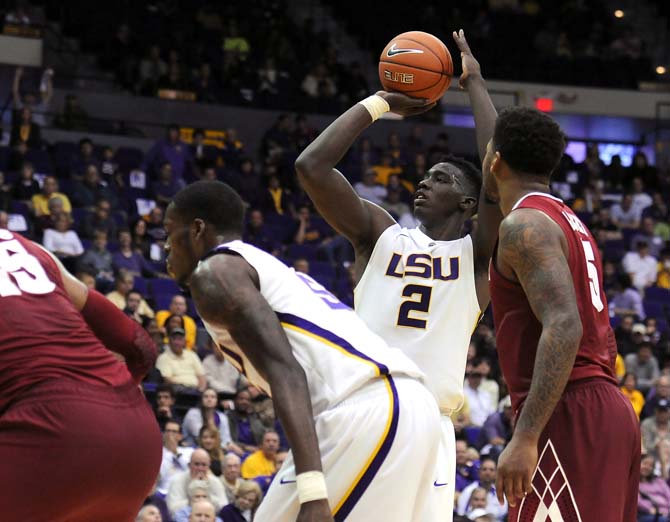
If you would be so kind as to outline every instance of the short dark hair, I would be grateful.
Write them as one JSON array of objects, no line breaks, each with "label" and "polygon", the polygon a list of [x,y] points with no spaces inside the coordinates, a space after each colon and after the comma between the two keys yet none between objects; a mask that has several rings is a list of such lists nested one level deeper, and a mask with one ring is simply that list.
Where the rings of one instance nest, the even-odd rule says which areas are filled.
[{"label": "short dark hair", "polygon": [[480,457],[480,467],[484,462],[489,461],[493,462],[496,466],[497,468],[497,463],[496,459],[489,455],[485,455]]},{"label": "short dark hair", "polygon": [[482,182],[482,175],[481,170],[471,162],[464,158],[452,155],[446,155],[439,160],[440,163],[448,163],[456,167],[463,173],[465,182],[465,187],[467,195],[471,196],[478,199],[480,194]]},{"label": "short dark hair", "polygon": [[566,145],[566,138],[559,125],[549,116],[537,110],[525,107],[513,107],[502,110],[499,114],[496,122],[493,139],[493,145],[500,154],[503,160],[514,170],[527,175],[549,178],[559,163]]},{"label": "short dark hair", "polygon": [[201,180],[187,186],[175,195],[172,202],[173,207],[179,216],[187,222],[191,222],[198,218],[214,226],[218,232],[233,232],[241,234],[243,229],[244,213],[245,213],[243,201],[237,192],[227,184],[217,181]]}]

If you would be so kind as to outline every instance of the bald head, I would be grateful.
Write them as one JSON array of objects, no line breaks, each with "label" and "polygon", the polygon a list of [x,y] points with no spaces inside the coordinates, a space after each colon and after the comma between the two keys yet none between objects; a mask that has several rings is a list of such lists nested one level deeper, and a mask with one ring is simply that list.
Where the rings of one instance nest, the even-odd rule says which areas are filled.
[{"label": "bald head", "polygon": [[191,512],[189,516],[189,522],[214,522],[216,517],[215,509],[213,505],[210,501],[206,500],[202,500],[193,504]]},{"label": "bald head", "polygon": [[199,448],[193,451],[190,461],[189,466],[191,477],[193,479],[206,480],[211,460],[209,454],[203,449]]}]

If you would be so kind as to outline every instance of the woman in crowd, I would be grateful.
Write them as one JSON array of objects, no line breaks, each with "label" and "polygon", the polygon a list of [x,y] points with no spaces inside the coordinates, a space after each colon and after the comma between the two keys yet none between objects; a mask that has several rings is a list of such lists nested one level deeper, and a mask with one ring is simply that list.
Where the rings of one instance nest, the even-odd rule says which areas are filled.
[{"label": "woman in crowd", "polygon": [[643,455],[641,460],[640,473],[640,481],[638,501],[638,522],[669,522],[670,506],[670,488],[666,482],[661,478],[655,475],[654,471],[655,465],[655,458],[651,455]]},{"label": "woman in crowd", "polygon": [[219,515],[223,522],[252,522],[254,514],[262,499],[262,493],[259,485],[253,481],[243,481],[239,487],[236,494],[235,501],[222,509]]},{"label": "woman in crowd", "polygon": [[637,379],[635,374],[629,372],[624,375],[621,381],[621,392],[630,400],[634,410],[638,417],[639,418],[645,403],[645,399],[642,393],[637,388]]},{"label": "woman in crowd", "polygon": [[221,441],[220,446],[227,450],[232,443],[228,421],[227,417],[222,412],[217,409],[218,397],[217,392],[212,388],[206,388],[202,394],[199,406],[189,409],[184,418],[182,429],[185,443],[192,445],[196,444],[202,426],[213,427],[219,431]]}]

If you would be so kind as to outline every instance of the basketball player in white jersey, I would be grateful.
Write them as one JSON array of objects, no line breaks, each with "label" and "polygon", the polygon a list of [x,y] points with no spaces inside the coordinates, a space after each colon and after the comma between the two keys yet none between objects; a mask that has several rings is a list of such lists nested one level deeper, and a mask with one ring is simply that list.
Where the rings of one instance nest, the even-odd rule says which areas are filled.
[{"label": "basketball player in white jersey", "polygon": [[165,219],[168,272],[181,284],[189,287],[205,327],[231,363],[255,385],[273,397],[274,406],[293,450],[277,475],[254,518],[255,522],[367,522],[374,520],[389,522],[434,522],[438,519],[440,490],[433,485],[439,445],[439,409],[421,381],[423,373],[399,350],[389,348],[382,338],[371,332],[360,318],[314,280],[289,268],[272,256],[241,241],[244,211],[241,197],[227,185],[214,181],[200,181],[181,190],[168,207]]},{"label": "basketball player in white jersey", "polygon": [[[340,233],[349,239],[356,252],[355,271],[358,282],[355,291],[355,308],[360,317],[392,346],[402,349],[426,374],[428,387],[436,398],[442,414],[442,448],[449,462],[447,469],[440,469],[435,484],[444,486],[442,521],[452,518],[455,475],[455,451],[454,430],[449,415],[462,404],[464,375],[470,338],[480,316],[489,303],[488,267],[502,216],[494,201],[489,200],[481,186],[481,171],[463,159],[452,158],[431,167],[417,189],[414,204],[414,214],[421,224],[415,229],[402,228],[385,210],[359,197],[346,179],[335,167],[359,135],[382,113],[389,110],[402,115],[416,114],[431,107],[424,102],[395,93],[379,92],[350,109],[331,124],[297,159],[296,168],[300,181],[321,215]],[[463,72],[459,85],[468,91],[475,118],[477,141],[480,157],[485,157],[487,143],[493,134],[497,114],[485,87],[478,62],[473,57],[462,30],[453,36],[461,51]],[[478,226],[472,234],[461,238],[464,222],[478,213]]]}]

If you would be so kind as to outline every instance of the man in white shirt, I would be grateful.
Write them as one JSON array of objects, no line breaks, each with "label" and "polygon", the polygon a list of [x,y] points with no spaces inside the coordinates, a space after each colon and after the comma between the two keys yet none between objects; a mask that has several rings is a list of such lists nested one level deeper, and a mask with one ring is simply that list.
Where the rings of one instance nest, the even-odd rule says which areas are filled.
[{"label": "man in white shirt", "polygon": [[631,194],[624,194],[622,201],[613,205],[610,212],[612,222],[619,228],[635,229],[639,227],[641,216],[641,210],[633,205],[633,198]]},{"label": "man in white shirt", "polygon": [[208,342],[211,353],[204,358],[202,364],[208,385],[219,393],[232,395],[236,394],[240,383],[243,377],[225,358],[221,350],[217,348],[211,337]]},{"label": "man in white shirt", "polygon": [[462,516],[466,514],[473,491],[481,487],[487,491],[487,498],[486,511],[494,515],[496,521],[502,521],[507,513],[508,510],[507,499],[501,507],[496,497],[496,491],[494,486],[496,481],[497,467],[495,460],[487,456],[481,458],[479,473],[479,480],[472,483],[465,488],[461,493],[458,499],[457,506],[457,513]]},{"label": "man in white shirt", "polygon": [[156,368],[160,371],[166,383],[174,385],[201,391],[205,390],[207,383],[203,367],[199,357],[193,351],[185,350],[185,331],[181,328],[173,328],[170,334],[169,341],[169,349],[159,356],[156,363]]},{"label": "man in white shirt", "polygon": [[492,400],[491,394],[481,386],[484,376],[481,372],[473,370],[467,374],[464,390],[464,394],[470,408],[470,418],[473,425],[481,427],[484,423],[489,415],[495,411],[496,405]]},{"label": "man in white shirt", "polygon": [[633,200],[632,205],[635,208],[641,213],[645,209],[653,204],[653,200],[651,196],[644,191],[644,185],[641,178],[635,177],[632,182],[633,191],[632,200]]},{"label": "man in white shirt", "polygon": [[227,500],[222,483],[210,470],[210,465],[211,461],[209,455],[205,450],[198,448],[193,451],[190,461],[188,470],[175,475],[171,480],[169,486],[166,501],[168,508],[173,515],[182,508],[188,505],[188,487],[192,480],[199,480],[207,482],[209,498],[217,512],[227,503]]},{"label": "man in white shirt", "polygon": [[157,487],[157,491],[165,495],[167,492],[171,479],[176,475],[187,470],[189,466],[190,459],[193,452],[193,448],[182,447],[179,445],[182,439],[181,427],[178,421],[169,420],[165,423],[165,427],[163,431],[163,452]]},{"label": "man in white shirt", "polygon": [[377,205],[382,205],[383,202],[387,195],[387,191],[386,187],[376,183],[376,175],[375,171],[371,169],[367,169],[363,175],[363,181],[355,183],[354,188],[360,197]]},{"label": "man in white shirt", "polygon": [[623,270],[630,275],[634,286],[643,292],[645,288],[655,284],[658,273],[658,263],[657,259],[649,255],[649,247],[647,241],[641,240],[636,243],[636,252],[627,252],[622,261]]}]

